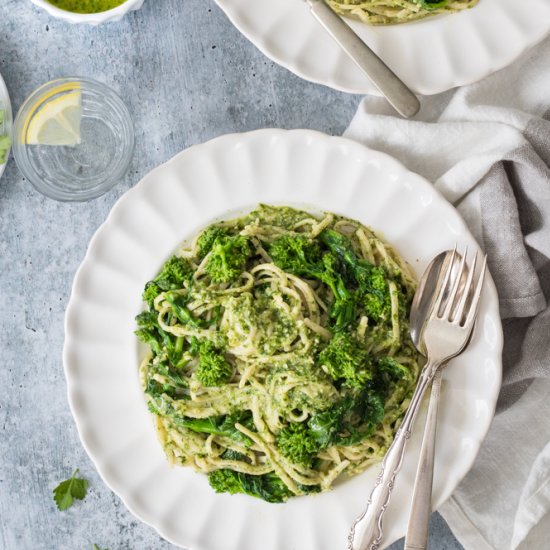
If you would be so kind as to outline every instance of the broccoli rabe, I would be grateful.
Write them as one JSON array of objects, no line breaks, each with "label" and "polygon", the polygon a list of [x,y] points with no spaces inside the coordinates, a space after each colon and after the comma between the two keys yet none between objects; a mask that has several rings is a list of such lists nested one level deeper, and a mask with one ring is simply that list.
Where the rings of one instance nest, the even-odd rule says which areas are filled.
[{"label": "broccoli rabe", "polygon": [[386,373],[390,375],[391,378],[399,380],[400,379],[411,380],[412,375],[409,369],[404,365],[400,363],[392,357],[384,357],[378,360],[377,365],[378,368],[382,374]]},{"label": "broccoli rabe", "polygon": [[285,271],[296,275],[319,280],[330,288],[334,297],[330,313],[332,324],[335,330],[341,330],[354,320],[356,299],[353,292],[347,289],[343,278],[339,271],[338,258],[330,253],[323,253],[316,243],[304,236],[298,235],[285,235],[276,239],[269,248],[269,253],[276,265]]},{"label": "broccoli rabe", "polygon": [[222,453],[221,458],[224,460],[229,460],[246,461],[248,457],[244,454],[240,452],[233,449],[228,448]]},{"label": "broccoli rabe", "polygon": [[154,300],[161,292],[183,288],[184,281],[189,280],[192,275],[192,267],[186,259],[177,256],[173,256],[166,262],[157,276],[146,284],[142,298],[152,309]]},{"label": "broccoli rabe", "polygon": [[185,363],[182,356],[184,345],[184,338],[175,336],[164,331],[158,323],[158,316],[156,312],[152,311],[144,311],[135,318],[139,328],[134,332],[139,340],[150,346],[154,356],[160,355],[164,355],[174,367],[182,367]]},{"label": "broccoli rabe", "polygon": [[391,311],[391,301],[387,276],[383,268],[374,266],[366,260],[359,258],[353,249],[348,238],[336,231],[327,228],[321,235],[321,239],[331,251],[339,257],[353,277],[357,286],[357,294],[358,300],[368,317],[376,322],[380,320],[389,320]]},{"label": "broccoli rabe", "polygon": [[304,423],[292,423],[280,431],[277,437],[277,445],[282,455],[292,462],[307,467],[311,467],[314,457],[319,450],[318,442],[312,436]]},{"label": "broccoli rabe", "polygon": [[161,396],[154,396],[149,401],[148,406],[150,411],[157,415],[169,417],[176,426],[189,429],[197,433],[210,434],[227,437],[247,447],[251,446],[252,442],[246,435],[236,429],[235,424],[239,423],[250,429],[255,429],[252,419],[252,414],[248,411],[244,411],[228,415],[213,416],[205,418],[193,418],[182,416],[172,405],[170,401],[165,399]]},{"label": "broccoli rabe", "polygon": [[315,439],[321,449],[333,445],[352,445],[358,443],[371,435],[384,417],[384,397],[375,390],[367,387],[359,391],[350,392],[329,409],[312,416],[308,422],[308,427],[311,437]]},{"label": "broccoli rabe", "polygon": [[180,323],[191,326],[195,328],[199,328],[204,326],[204,323],[194,317],[190,310],[186,306],[190,296],[170,292],[166,292],[164,299],[172,306],[172,312]]},{"label": "broccoli rabe", "polygon": [[144,311],[134,318],[139,328],[135,331],[135,333],[139,340],[145,344],[149,345],[154,355],[159,355],[162,350],[162,346],[166,336],[158,324],[157,316],[155,312]]},{"label": "broccoli rabe", "polygon": [[169,363],[165,361],[160,361],[151,363],[148,368],[145,392],[152,397],[157,397],[165,394],[174,399],[189,399],[188,382],[176,369],[171,367]]},{"label": "broccoli rabe", "polygon": [[373,377],[368,353],[352,335],[348,333],[338,333],[332,338],[327,347],[324,348],[319,355],[318,360],[319,365],[335,380],[344,380],[347,385],[355,387],[360,387]]},{"label": "broccoli rabe", "polygon": [[205,340],[200,342],[199,349],[199,364],[196,370],[196,375],[198,379],[203,385],[208,387],[213,386],[219,386],[226,383],[230,380],[233,373],[233,366],[225,359],[223,351],[220,350],[210,341]]},{"label": "broccoli rabe", "polygon": [[219,469],[208,474],[209,482],[212,488],[219,493],[227,492],[231,494],[242,493],[259,498],[271,503],[279,503],[284,502],[294,495],[274,472],[262,475],[256,475],[246,474],[227,469]]}]

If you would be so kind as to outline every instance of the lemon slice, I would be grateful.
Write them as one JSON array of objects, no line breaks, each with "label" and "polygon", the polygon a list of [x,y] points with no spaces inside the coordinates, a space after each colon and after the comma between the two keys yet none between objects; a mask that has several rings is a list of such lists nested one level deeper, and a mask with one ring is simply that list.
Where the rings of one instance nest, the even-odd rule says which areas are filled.
[{"label": "lemon slice", "polygon": [[80,133],[80,127],[82,115],[81,98],[81,92],[79,90],[64,94],[46,103],[33,117],[29,123],[26,138],[26,143],[36,145],[73,146],[81,143]]}]

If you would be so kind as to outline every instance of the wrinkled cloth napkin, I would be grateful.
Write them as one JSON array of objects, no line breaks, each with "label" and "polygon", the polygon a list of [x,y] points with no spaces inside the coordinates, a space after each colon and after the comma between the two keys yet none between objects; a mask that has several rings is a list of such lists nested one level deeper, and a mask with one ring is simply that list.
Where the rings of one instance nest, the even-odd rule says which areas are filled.
[{"label": "wrinkled cloth napkin", "polygon": [[550,547],[550,305],[550,113],[550,39],[546,39],[509,67],[475,84],[423,99],[420,113],[410,121],[397,118],[382,98],[367,97],[363,101],[344,136],[396,157],[410,169],[426,177],[459,211],[488,257],[490,269],[498,289],[504,330],[503,381],[495,418],[472,469],[451,497],[439,510],[457,538],[467,550],[541,549]]}]

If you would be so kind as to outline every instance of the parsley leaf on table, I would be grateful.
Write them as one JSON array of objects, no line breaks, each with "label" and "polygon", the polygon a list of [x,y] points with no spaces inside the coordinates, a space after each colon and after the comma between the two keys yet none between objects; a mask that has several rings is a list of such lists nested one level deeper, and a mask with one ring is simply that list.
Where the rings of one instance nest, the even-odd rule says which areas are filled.
[{"label": "parsley leaf on table", "polygon": [[78,472],[78,467],[74,472],[71,478],[60,483],[53,491],[55,501],[59,510],[63,511],[71,507],[75,498],[82,500],[86,495],[88,484],[87,480],[75,477]]}]

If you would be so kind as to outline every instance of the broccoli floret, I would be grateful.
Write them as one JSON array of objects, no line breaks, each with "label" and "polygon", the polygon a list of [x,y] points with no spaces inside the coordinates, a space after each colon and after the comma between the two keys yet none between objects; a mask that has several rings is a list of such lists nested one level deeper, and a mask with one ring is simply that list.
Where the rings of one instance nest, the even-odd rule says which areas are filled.
[{"label": "broccoli floret", "polygon": [[276,239],[269,248],[269,252],[275,264],[283,270],[296,275],[320,280],[330,288],[334,297],[330,312],[331,321],[335,330],[342,330],[353,320],[355,313],[356,296],[347,288],[342,276],[339,272],[339,260],[333,253],[323,253],[317,243],[301,235],[285,235]]},{"label": "broccoli floret", "polygon": [[223,283],[227,283],[236,279],[243,271],[247,260],[250,254],[250,243],[248,238],[244,236],[223,237],[216,238],[211,249],[205,270],[214,282]]},{"label": "broccoli floret", "polygon": [[212,488],[219,493],[227,492],[231,494],[244,493],[254,497],[260,498],[268,502],[275,503],[285,502],[293,494],[276,474],[272,473],[257,476],[249,474],[245,474],[227,469],[219,469],[208,474],[209,482]]},{"label": "broccoli floret", "polygon": [[222,351],[215,347],[213,343],[209,341],[201,341],[199,349],[199,364],[196,370],[196,375],[198,379],[203,385],[208,387],[213,386],[219,386],[228,383],[233,373],[233,367],[226,360]]},{"label": "broccoli floret", "polygon": [[211,226],[204,230],[197,240],[197,244],[198,256],[201,260],[209,253],[217,239],[225,240],[229,235],[228,230],[222,227]]},{"label": "broccoli floret", "polygon": [[381,319],[388,320],[391,318],[391,300],[388,283],[383,268],[373,268],[370,273],[370,277],[367,284],[365,284],[362,290],[362,300],[367,316],[376,322],[380,321]]},{"label": "broccoli floret", "polygon": [[149,281],[146,285],[143,292],[142,297],[143,301],[147,303],[152,310],[153,308],[153,303],[155,299],[162,291],[158,285],[153,281]]},{"label": "broccoli floret", "polygon": [[148,282],[145,286],[142,296],[143,301],[147,303],[152,310],[153,306],[153,301],[161,292],[183,288],[184,281],[189,280],[192,275],[192,267],[186,259],[175,256],[172,256],[164,265],[159,273],[153,280]]},{"label": "broccoli floret", "polygon": [[314,457],[319,450],[319,446],[316,440],[311,436],[306,425],[302,423],[292,423],[287,427],[283,428],[279,433],[277,437],[277,444],[281,454],[294,463],[302,465],[306,467],[311,467]]},{"label": "broccoli floret", "polygon": [[316,242],[302,235],[284,235],[274,240],[269,249],[269,253],[276,265],[285,271],[300,276],[311,276],[312,269],[321,259],[321,252],[320,248]]},{"label": "broccoli floret", "polygon": [[371,367],[367,351],[362,348],[360,344],[351,334],[345,333],[338,333],[332,338],[327,347],[322,350],[318,358],[318,362],[327,373],[335,380],[345,380],[346,384],[352,387],[362,387],[372,376]]},{"label": "broccoli floret", "polygon": [[192,276],[193,271],[189,262],[184,258],[173,256],[164,265],[161,271],[154,280],[158,287],[164,291],[172,290],[182,288],[183,282],[187,280]]},{"label": "broccoli floret", "polygon": [[246,493],[243,486],[243,483],[238,472],[227,469],[219,469],[208,474],[209,483],[214,490],[218,493],[222,493],[227,492],[231,494],[242,493]]}]

